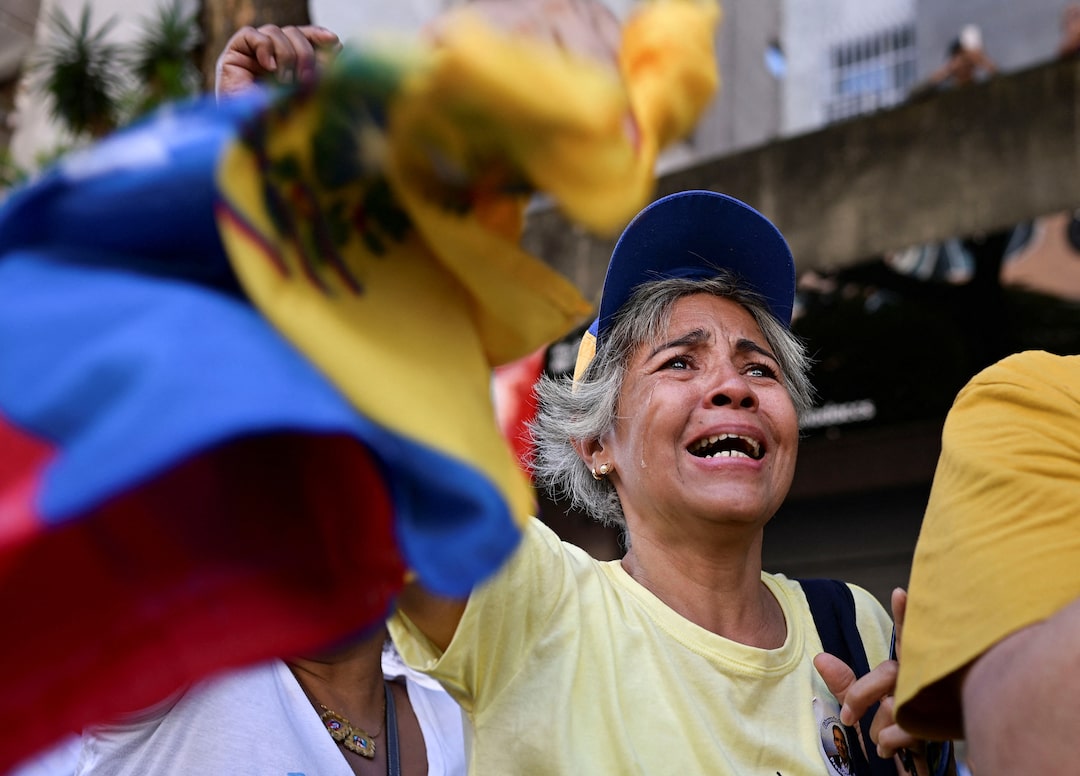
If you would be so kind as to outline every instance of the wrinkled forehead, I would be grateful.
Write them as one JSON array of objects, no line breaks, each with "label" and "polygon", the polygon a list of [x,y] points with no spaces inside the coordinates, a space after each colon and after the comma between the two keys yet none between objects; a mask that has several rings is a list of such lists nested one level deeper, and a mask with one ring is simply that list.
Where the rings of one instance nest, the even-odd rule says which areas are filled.
[{"label": "wrinkled forehead", "polygon": [[679,342],[689,347],[721,340],[746,340],[763,347],[770,347],[767,336],[753,312],[741,302],[732,298],[703,291],[696,293],[689,293],[670,299],[648,311],[642,325],[633,331],[633,342],[628,344],[637,356],[644,350],[649,350],[668,342]]}]

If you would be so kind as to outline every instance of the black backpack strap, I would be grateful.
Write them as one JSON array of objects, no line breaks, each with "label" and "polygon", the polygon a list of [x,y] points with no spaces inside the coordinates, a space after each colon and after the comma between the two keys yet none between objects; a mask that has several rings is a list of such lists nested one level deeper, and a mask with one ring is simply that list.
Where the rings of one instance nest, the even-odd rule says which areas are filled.
[{"label": "black backpack strap", "polygon": [[[849,587],[843,581],[828,579],[797,579],[803,589],[825,652],[835,655],[851,667],[857,678],[869,672],[868,662],[856,622],[856,612],[854,598]],[[863,739],[867,744],[869,763],[858,745],[850,747],[854,767],[858,776],[898,776],[892,759],[883,759],[878,756],[870,738],[870,725],[879,706],[876,702],[859,721]],[[848,726],[848,736],[856,736],[856,731]]]}]

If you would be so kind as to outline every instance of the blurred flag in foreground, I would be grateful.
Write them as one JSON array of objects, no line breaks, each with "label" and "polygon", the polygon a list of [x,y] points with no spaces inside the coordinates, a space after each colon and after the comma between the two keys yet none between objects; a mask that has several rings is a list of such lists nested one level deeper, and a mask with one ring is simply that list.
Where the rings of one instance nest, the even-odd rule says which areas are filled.
[{"label": "blurred flag in foreground", "polygon": [[438,50],[346,50],[314,86],[274,94],[257,90],[218,106],[207,100],[174,107],[63,162],[0,209],[0,618],[8,630],[0,645],[0,769],[82,725],[144,706],[218,669],[327,647],[380,623],[409,573],[441,594],[461,596],[505,560],[534,501],[527,479],[499,431],[491,401],[492,369],[527,355],[585,318],[591,309],[569,282],[517,246],[526,196],[544,190],[573,221],[602,232],[614,232],[648,200],[658,148],[688,131],[716,85],[711,42],[718,9],[709,3],[671,0],[649,4],[624,27],[619,76],[612,70],[488,28],[465,13],[443,30]]},{"label": "blurred flag in foreground", "polygon": [[528,427],[537,416],[538,404],[533,388],[544,372],[546,357],[546,348],[541,348],[533,353],[514,361],[495,368],[492,380],[493,401],[500,432],[509,444],[520,467],[528,474],[532,473],[531,461],[533,452]]}]

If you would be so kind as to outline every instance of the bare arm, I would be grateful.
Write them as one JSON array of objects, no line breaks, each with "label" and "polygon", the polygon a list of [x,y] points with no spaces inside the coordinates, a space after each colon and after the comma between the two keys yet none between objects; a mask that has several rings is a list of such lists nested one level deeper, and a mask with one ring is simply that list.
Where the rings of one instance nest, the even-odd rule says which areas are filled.
[{"label": "bare arm", "polygon": [[1080,762],[1080,737],[1076,736],[1080,713],[1080,598],[1049,619],[1026,628],[1001,641],[977,659],[967,673],[962,686],[965,734],[968,743],[970,759],[979,776],[996,776],[1000,774],[1061,772],[1064,764]]},{"label": "bare arm", "polygon": [[951,59],[937,68],[929,75],[924,83],[929,86],[935,86],[947,80],[954,73],[954,66]]},{"label": "bare arm", "polygon": [[219,97],[241,91],[271,76],[280,83],[305,82],[313,78],[318,69],[320,51],[336,52],[341,46],[337,34],[316,25],[279,27],[274,25],[264,25],[256,29],[249,26],[241,28],[229,40],[217,61],[215,73],[215,92]]},{"label": "bare arm", "polygon": [[980,48],[968,53],[976,67],[980,69],[988,75],[992,75],[997,73],[997,67],[984,50]]}]

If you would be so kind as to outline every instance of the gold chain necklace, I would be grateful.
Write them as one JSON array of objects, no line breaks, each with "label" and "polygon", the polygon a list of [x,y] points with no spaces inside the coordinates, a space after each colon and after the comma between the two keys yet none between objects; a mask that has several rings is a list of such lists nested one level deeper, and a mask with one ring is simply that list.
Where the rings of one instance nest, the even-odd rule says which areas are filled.
[{"label": "gold chain necklace", "polygon": [[347,749],[368,759],[373,759],[375,755],[375,740],[382,732],[386,719],[385,694],[384,697],[382,717],[383,723],[375,734],[369,734],[361,728],[353,726],[347,718],[322,704],[318,705],[323,711],[320,718],[332,738]]}]

